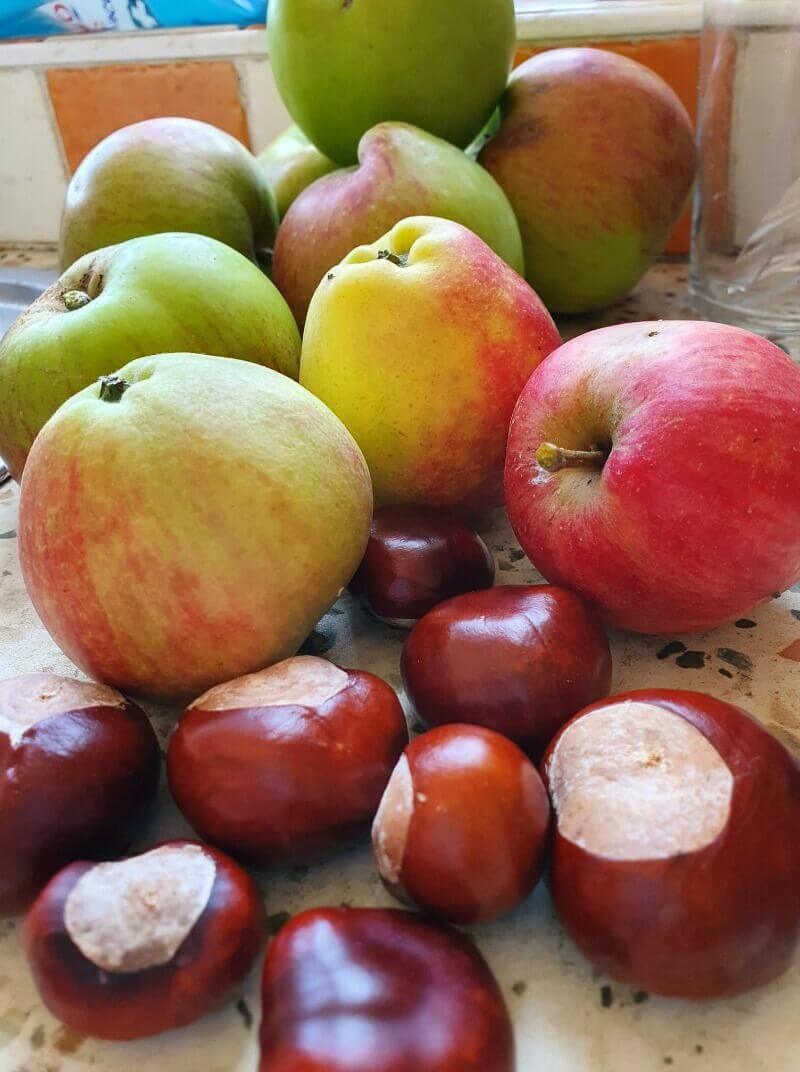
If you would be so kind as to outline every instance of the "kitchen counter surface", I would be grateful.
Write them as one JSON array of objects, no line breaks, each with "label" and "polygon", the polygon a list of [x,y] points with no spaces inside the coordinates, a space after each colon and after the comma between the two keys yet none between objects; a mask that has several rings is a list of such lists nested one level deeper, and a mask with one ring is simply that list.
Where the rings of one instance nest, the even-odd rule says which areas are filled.
[{"label": "kitchen counter surface", "polygon": [[[783,979],[762,990],[731,1000],[696,1005],[652,998],[598,976],[577,952],[555,919],[546,889],[541,884],[529,902],[502,921],[470,931],[499,978],[515,1023],[519,1072],[791,1072],[800,1070],[797,1003],[800,992],[800,957]],[[124,1044],[97,1042],[62,1028],[40,1005],[22,954],[17,920],[0,921],[0,1072],[125,1072],[148,1067],[159,1072],[255,1072],[259,1008],[257,972],[252,977],[241,1000],[190,1027],[149,1040]],[[706,635],[647,637],[613,634],[614,692],[651,685],[703,690],[747,708],[794,749],[800,751],[800,586],[736,622]],[[33,670],[78,674],[41,628],[25,594],[19,570],[15,535],[18,499],[16,485],[0,486],[0,677]],[[375,873],[367,845],[312,868],[300,867],[258,875],[273,932],[290,913],[326,904],[391,905]],[[373,622],[345,595],[322,621],[314,638],[318,650],[339,663],[375,671],[400,691],[399,657],[404,634]],[[628,301],[596,319],[562,323],[565,335],[615,321],[691,316],[684,302],[686,271],[684,265],[658,265]],[[486,524],[485,534],[495,553],[498,583],[530,583],[539,578],[518,547],[500,512]],[[162,788],[159,801],[141,844],[190,833]],[[175,712],[149,708],[160,736],[165,743]],[[48,268],[45,255],[38,255],[25,268]],[[15,267],[18,260],[0,256],[0,267]]]}]

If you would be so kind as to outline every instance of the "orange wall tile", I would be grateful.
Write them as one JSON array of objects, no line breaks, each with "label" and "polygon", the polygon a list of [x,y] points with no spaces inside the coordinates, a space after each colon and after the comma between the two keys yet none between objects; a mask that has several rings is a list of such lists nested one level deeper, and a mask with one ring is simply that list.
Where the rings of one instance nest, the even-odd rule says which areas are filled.
[{"label": "orange wall tile", "polygon": [[136,121],[166,115],[175,115],[204,120],[226,130],[249,147],[247,119],[240,95],[236,66],[228,61],[194,61],[177,64],[113,65],[71,69],[51,69],[46,72],[48,88],[69,167],[73,171],[91,148],[114,130]]},{"label": "orange wall tile", "polygon": [[[697,96],[700,66],[700,43],[697,35],[675,38],[660,38],[636,41],[581,41],[581,45],[600,48],[633,58],[651,68],[670,84],[686,108],[694,123],[697,117]],[[676,226],[667,247],[669,253],[688,253],[691,233],[691,207],[689,204]],[[526,47],[517,50],[516,63],[520,63],[534,55],[546,51],[545,47]]]}]

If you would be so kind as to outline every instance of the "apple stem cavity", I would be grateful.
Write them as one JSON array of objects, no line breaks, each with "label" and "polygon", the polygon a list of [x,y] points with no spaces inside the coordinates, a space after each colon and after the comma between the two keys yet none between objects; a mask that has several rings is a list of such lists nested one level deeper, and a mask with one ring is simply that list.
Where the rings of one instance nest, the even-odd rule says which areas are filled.
[{"label": "apple stem cavity", "polygon": [[130,384],[116,374],[101,376],[98,381],[100,384],[99,399],[106,402],[119,402],[126,390],[129,388]]},{"label": "apple stem cavity", "polygon": [[81,308],[88,304],[91,300],[89,295],[84,291],[75,289],[63,292],[63,301],[65,306],[68,311],[73,311]]},{"label": "apple stem cavity", "polygon": [[380,250],[377,255],[379,260],[386,260],[395,265],[401,267],[405,267],[408,262],[408,253],[397,254],[388,250]]},{"label": "apple stem cavity", "polygon": [[574,450],[560,447],[550,442],[542,442],[536,452],[536,459],[540,466],[549,472],[554,473],[565,468],[583,468],[602,469],[608,456],[608,452],[597,448],[586,450]]}]

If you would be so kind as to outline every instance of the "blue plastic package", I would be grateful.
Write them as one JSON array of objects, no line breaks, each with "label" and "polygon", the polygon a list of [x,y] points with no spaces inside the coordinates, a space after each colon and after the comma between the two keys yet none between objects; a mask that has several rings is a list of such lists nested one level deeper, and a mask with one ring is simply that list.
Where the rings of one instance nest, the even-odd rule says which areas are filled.
[{"label": "blue plastic package", "polygon": [[41,4],[34,0],[0,0],[0,38],[88,32],[103,30],[131,30],[227,24],[246,25],[265,22],[267,0],[50,0]]}]

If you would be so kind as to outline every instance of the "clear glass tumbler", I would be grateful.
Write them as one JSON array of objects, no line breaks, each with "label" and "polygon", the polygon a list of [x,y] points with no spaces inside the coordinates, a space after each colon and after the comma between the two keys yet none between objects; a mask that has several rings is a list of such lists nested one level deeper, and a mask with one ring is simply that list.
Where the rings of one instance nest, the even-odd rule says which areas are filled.
[{"label": "clear glass tumbler", "polygon": [[705,318],[737,324],[773,339],[800,363],[800,0],[705,0],[699,111],[699,169],[695,197],[690,279],[691,298],[697,313]]}]

